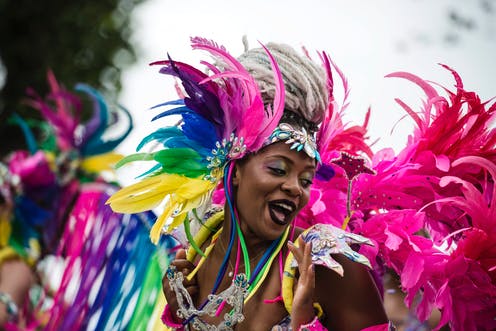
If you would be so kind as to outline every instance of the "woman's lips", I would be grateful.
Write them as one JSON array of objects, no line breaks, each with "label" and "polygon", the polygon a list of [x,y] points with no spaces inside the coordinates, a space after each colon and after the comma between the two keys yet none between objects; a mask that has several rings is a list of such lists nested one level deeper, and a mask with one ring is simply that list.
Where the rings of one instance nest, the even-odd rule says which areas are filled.
[{"label": "woman's lips", "polygon": [[269,207],[269,211],[272,221],[279,225],[286,225],[287,223],[286,219],[286,215],[277,211]]},{"label": "woman's lips", "polygon": [[272,220],[275,223],[283,226],[289,223],[291,219],[291,215],[293,214],[296,209],[296,204],[289,200],[275,200],[270,202],[269,203],[269,213]]}]

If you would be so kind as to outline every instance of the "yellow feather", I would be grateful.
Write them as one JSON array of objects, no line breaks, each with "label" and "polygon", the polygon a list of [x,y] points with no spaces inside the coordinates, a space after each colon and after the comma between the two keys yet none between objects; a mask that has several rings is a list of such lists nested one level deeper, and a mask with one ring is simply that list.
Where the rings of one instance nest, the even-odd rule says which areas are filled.
[{"label": "yellow feather", "polygon": [[151,330],[156,331],[170,331],[175,330],[168,327],[163,324],[159,317],[160,317],[163,311],[165,306],[167,303],[165,296],[162,291],[159,291],[153,314],[148,325],[149,327],[151,322],[152,323]]},{"label": "yellow feather", "polygon": [[132,196],[114,201],[109,204],[114,212],[125,213],[129,213],[127,214],[142,212],[154,209],[156,207],[164,200],[164,196],[161,194],[155,194],[151,195],[150,194],[146,195],[142,195],[138,197],[134,197]]},{"label": "yellow feather", "polygon": [[11,213],[6,212],[4,213],[0,213],[0,247],[6,246],[10,237],[11,233],[11,225],[9,220],[10,214]]},{"label": "yellow feather", "polygon": [[188,212],[201,205],[206,201],[207,201],[211,194],[211,189],[213,189],[213,186],[212,188],[208,188],[205,190],[200,192],[199,191],[197,196],[190,199],[184,200],[183,203],[181,210],[181,213]]},{"label": "yellow feather", "polygon": [[177,206],[176,212],[177,214],[173,219],[170,225],[168,226],[167,231],[169,233],[183,222],[185,218],[187,213],[201,205],[201,203],[205,200],[202,198],[206,195],[205,193],[209,194],[208,193],[210,192],[206,192],[202,195],[195,199],[191,200],[182,201],[182,203]]},{"label": "yellow feather", "polygon": [[152,243],[157,244],[161,234],[163,228],[166,222],[171,215],[173,211],[177,208],[177,203],[174,201],[169,201],[165,209],[161,215],[159,217],[152,227],[150,231],[150,238],[152,242]]},{"label": "yellow feather", "polygon": [[180,225],[184,219],[184,215],[188,212],[202,204],[215,187],[215,183],[201,178],[189,178],[181,175],[173,174],[162,174],[148,178],[127,187],[121,189],[110,197],[106,203],[109,204],[114,211],[124,213],[135,213],[150,210],[157,207],[168,195],[170,199],[163,212],[153,226],[150,232],[150,237],[152,242],[157,243],[160,237],[163,228],[170,216],[174,213],[174,218],[168,228],[168,232]]},{"label": "yellow feather", "polygon": [[173,218],[171,223],[167,228],[167,233],[169,233],[175,228],[181,224],[182,224],[185,219],[184,214],[185,213],[180,213],[182,214],[179,214]]},{"label": "yellow feather", "polygon": [[124,188],[122,188],[116,192],[108,199],[106,203],[110,204],[120,199],[135,195],[140,191],[152,186],[158,185],[161,181],[161,176],[156,176],[154,177],[148,178]]},{"label": "yellow feather", "polygon": [[0,265],[2,265],[4,261],[16,258],[20,257],[19,256],[15,250],[11,247],[9,246],[5,246],[7,247],[1,247],[0,250]]},{"label": "yellow feather", "polygon": [[144,179],[127,187],[121,189],[117,192],[113,194],[108,201],[113,202],[114,200],[129,196],[133,196],[141,194],[139,192],[150,190],[150,188],[154,187],[161,184],[162,182],[167,183],[171,175],[167,174],[162,174],[155,176]]},{"label": "yellow feather", "polygon": [[172,193],[180,187],[188,178],[178,175],[162,174],[157,176],[145,179],[140,182],[127,187],[123,188],[114,194],[107,200],[107,204],[109,204],[114,211],[124,213],[133,213],[151,210],[159,205],[164,200],[166,196]]},{"label": "yellow feather", "polygon": [[124,157],[120,154],[110,152],[104,154],[92,156],[86,158],[82,161],[81,166],[82,169],[88,172],[94,173],[98,173],[107,170],[114,170],[114,165]]},{"label": "yellow feather", "polygon": [[180,187],[179,187],[175,194],[185,199],[190,199],[195,198],[214,188],[215,184],[210,181],[199,178],[191,178]]},{"label": "yellow feather", "polygon": [[214,184],[209,181],[196,179],[185,184],[179,189],[178,192],[184,194],[188,197],[185,199],[180,199],[184,197],[184,195],[180,195],[178,199],[181,204],[179,209],[177,210],[177,214],[174,218],[172,222],[167,229],[168,233],[178,226],[183,222],[186,213],[187,213],[201,205],[210,195],[210,191],[215,187]]}]

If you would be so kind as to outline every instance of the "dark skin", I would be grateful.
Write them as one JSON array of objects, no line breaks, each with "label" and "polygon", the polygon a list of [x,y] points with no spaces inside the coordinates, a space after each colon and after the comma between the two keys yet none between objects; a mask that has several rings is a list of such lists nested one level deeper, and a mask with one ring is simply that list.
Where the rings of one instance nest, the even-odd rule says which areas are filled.
[{"label": "dark skin", "polygon": [[[288,227],[298,212],[308,202],[311,180],[315,172],[315,161],[304,154],[291,150],[285,143],[276,143],[267,147],[260,152],[239,163],[236,167],[233,183],[236,189],[235,194],[239,215],[239,222],[245,238],[250,257],[255,257],[251,263],[252,271],[258,261],[257,253],[262,252]],[[369,326],[387,323],[387,318],[378,292],[367,268],[342,256],[333,257],[343,265],[345,277],[341,277],[333,271],[319,266],[313,267],[310,255],[310,244],[305,244],[300,240],[298,248],[288,240],[283,248],[283,257],[287,256],[288,250],[292,251],[299,265],[299,276],[294,285],[294,297],[291,315],[293,329],[312,321],[315,315],[312,303],[319,302],[324,310],[326,318],[321,321],[328,330],[351,331],[360,330]],[[281,283],[277,258],[270,268],[269,274],[253,297],[245,304],[243,312],[245,320],[237,325],[236,330],[269,330],[280,322],[288,314],[282,301],[271,303],[263,303],[280,295]],[[229,240],[229,209],[225,208],[224,230],[209,256],[193,279],[184,283],[197,307],[206,299],[212,289],[223,259]],[[290,215],[283,215],[271,212],[271,202],[290,200],[296,207]],[[186,275],[194,269],[194,265],[185,259],[185,252],[180,250],[172,264]],[[172,311],[176,311],[178,307],[175,296],[169,285],[166,276],[163,280],[164,293]],[[201,317],[210,324],[219,324],[230,309],[227,305],[218,317]],[[232,279],[226,275],[220,285],[218,293],[230,286]],[[236,252],[235,246],[230,255],[231,266],[235,266]],[[295,238],[301,233],[303,229],[296,229]]]},{"label": "dark skin", "polygon": [[[0,266],[0,291],[9,294],[12,299],[20,310],[29,290],[29,289],[35,282],[35,274],[25,262],[19,259],[13,259],[5,261]],[[9,318],[6,307],[4,303],[0,303],[0,330],[5,324]]]}]

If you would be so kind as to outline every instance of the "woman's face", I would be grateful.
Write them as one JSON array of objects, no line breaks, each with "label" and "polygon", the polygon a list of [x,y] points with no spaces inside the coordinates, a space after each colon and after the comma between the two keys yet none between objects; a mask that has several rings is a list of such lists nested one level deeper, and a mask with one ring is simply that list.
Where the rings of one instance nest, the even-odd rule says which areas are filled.
[{"label": "woman's face", "polygon": [[311,184],[315,173],[315,160],[309,157],[303,152],[299,152],[290,149],[283,141],[269,145],[260,151],[237,164],[233,182],[236,193],[236,203],[239,215],[240,224],[243,230],[265,240],[274,240],[278,238],[299,212],[308,202]]}]

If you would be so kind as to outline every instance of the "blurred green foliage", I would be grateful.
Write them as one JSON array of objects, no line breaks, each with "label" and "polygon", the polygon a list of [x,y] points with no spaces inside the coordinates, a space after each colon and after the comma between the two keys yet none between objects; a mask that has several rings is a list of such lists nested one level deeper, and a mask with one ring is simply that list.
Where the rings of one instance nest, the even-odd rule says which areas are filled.
[{"label": "blurred green foliage", "polygon": [[26,94],[26,88],[31,87],[41,95],[45,95],[48,91],[46,75],[48,69],[52,69],[59,82],[64,84],[68,89],[72,89],[76,83],[82,82],[91,85],[111,97],[116,97],[121,87],[120,79],[123,69],[135,62],[135,52],[129,41],[131,30],[129,22],[131,13],[135,6],[145,0],[98,0],[92,1],[70,0],[47,0],[43,1],[29,0],[0,0],[0,128],[11,111],[15,111],[30,118],[34,111],[22,105],[21,101]]}]

